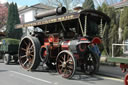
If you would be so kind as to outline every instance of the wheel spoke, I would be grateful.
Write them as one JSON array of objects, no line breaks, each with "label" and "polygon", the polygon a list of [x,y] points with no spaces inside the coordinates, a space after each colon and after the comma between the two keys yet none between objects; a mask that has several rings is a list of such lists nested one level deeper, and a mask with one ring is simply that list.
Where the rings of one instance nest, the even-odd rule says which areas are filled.
[{"label": "wheel spoke", "polygon": [[24,67],[29,60],[28,57],[25,62],[23,63]]},{"label": "wheel spoke", "polygon": [[30,67],[32,63],[33,62],[29,62],[28,65],[28,67]]},{"label": "wheel spoke", "polygon": [[26,45],[27,46],[28,45],[24,39],[25,46]]},{"label": "wheel spoke", "polygon": [[27,59],[30,60],[28,61],[32,63],[32,58]]},{"label": "wheel spoke", "polygon": [[63,69],[63,68],[64,67],[60,68],[60,73],[62,73]]},{"label": "wheel spoke", "polygon": [[66,60],[66,54],[64,54],[64,63]]},{"label": "wheel spoke", "polygon": [[67,70],[65,68],[63,74],[65,75]]},{"label": "wheel spoke", "polygon": [[72,62],[74,61],[70,61],[66,62],[69,63],[71,65],[75,64]]},{"label": "wheel spoke", "polygon": [[64,62],[61,60],[58,61],[62,64]]},{"label": "wheel spoke", "polygon": [[31,46],[31,42],[29,42],[27,47],[29,50]]},{"label": "wheel spoke", "polygon": [[25,48],[21,48],[21,50],[26,51],[26,49]]},{"label": "wheel spoke", "polygon": [[71,57],[69,57],[66,62],[67,63],[72,61]]},{"label": "wheel spoke", "polygon": [[67,61],[71,58],[70,55],[67,55]]},{"label": "wheel spoke", "polygon": [[31,44],[30,49],[33,49],[33,45],[32,46]]},{"label": "wheel spoke", "polygon": [[33,46],[31,46],[30,49],[30,53],[34,53]]},{"label": "wheel spoke", "polygon": [[26,57],[26,55],[22,55],[24,56],[20,56],[21,59]]},{"label": "wheel spoke", "polygon": [[73,66],[69,66],[68,64],[67,68],[73,70]]},{"label": "wheel spoke", "polygon": [[58,67],[62,67],[62,65],[58,65]]},{"label": "wheel spoke", "polygon": [[35,55],[31,54],[29,55],[33,57]]}]

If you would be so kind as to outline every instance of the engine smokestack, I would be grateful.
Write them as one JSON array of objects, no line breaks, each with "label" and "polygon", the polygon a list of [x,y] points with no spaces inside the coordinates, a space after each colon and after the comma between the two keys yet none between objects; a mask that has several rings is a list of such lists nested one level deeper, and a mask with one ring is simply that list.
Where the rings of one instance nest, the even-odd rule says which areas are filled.
[{"label": "engine smokestack", "polygon": [[55,15],[60,15],[65,13],[66,12],[66,8],[64,7],[58,7],[58,8],[46,11],[40,13],[35,16],[36,19],[41,19],[41,18],[50,16]]}]

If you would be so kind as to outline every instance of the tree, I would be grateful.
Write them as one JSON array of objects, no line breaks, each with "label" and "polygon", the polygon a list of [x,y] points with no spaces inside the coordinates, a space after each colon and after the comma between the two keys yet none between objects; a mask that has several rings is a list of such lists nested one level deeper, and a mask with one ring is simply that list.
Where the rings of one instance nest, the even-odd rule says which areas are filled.
[{"label": "tree", "polygon": [[123,36],[122,41],[127,39],[128,37],[128,7],[125,7],[122,12],[121,14],[120,21],[120,26],[122,30],[122,38]]},{"label": "tree", "polygon": [[93,0],[85,0],[82,7],[85,9],[95,9],[95,8]]},{"label": "tree", "polygon": [[93,0],[96,6],[99,7],[97,6],[102,6],[103,3],[105,3],[109,5],[111,5],[119,2],[123,0]]},{"label": "tree", "polygon": [[[118,39],[118,35],[119,21],[119,15],[118,11],[115,10],[115,8],[109,6],[108,4],[104,3],[103,3],[101,7],[98,7],[98,11],[99,10],[103,12],[109,16],[111,20],[111,23],[110,24],[105,26],[104,28],[105,30],[103,38],[104,46],[107,51],[108,54],[111,55],[112,48],[112,44],[114,43],[118,43],[119,42]],[[120,48],[119,50],[115,50],[115,55],[118,55]],[[114,49],[118,49],[116,48],[118,47],[114,48]]]},{"label": "tree", "polygon": [[7,20],[8,12],[8,8],[5,6],[1,4],[0,5],[0,28],[1,28],[6,24]]},{"label": "tree", "polygon": [[10,38],[20,39],[22,35],[22,29],[15,29],[15,25],[20,23],[19,14],[18,13],[17,4],[15,3],[16,4],[12,3],[9,5],[8,16],[7,24],[6,29],[7,27],[6,31],[6,35],[9,39]]}]

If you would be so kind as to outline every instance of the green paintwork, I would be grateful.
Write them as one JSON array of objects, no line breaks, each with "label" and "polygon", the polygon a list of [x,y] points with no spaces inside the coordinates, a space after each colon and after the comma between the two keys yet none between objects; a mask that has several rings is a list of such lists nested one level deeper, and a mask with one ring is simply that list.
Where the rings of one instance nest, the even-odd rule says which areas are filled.
[{"label": "green paintwork", "polygon": [[106,60],[109,62],[122,63],[128,64],[128,57],[110,57]]}]

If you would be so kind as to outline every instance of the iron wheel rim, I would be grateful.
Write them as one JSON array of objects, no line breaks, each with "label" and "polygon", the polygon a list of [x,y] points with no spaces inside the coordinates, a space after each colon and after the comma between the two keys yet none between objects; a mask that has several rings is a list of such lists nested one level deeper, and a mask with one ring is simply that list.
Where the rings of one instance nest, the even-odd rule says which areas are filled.
[{"label": "iron wheel rim", "polygon": [[28,38],[26,38],[22,40],[19,51],[19,61],[21,66],[25,69],[30,69],[32,67],[34,60],[35,62],[35,56],[34,58],[35,54],[34,51],[35,53],[34,43]]},{"label": "iron wheel rim", "polygon": [[74,74],[76,65],[74,57],[69,53],[67,52],[61,52],[57,59],[57,70],[60,75],[62,75],[62,77],[67,78],[71,78],[73,75]]}]

